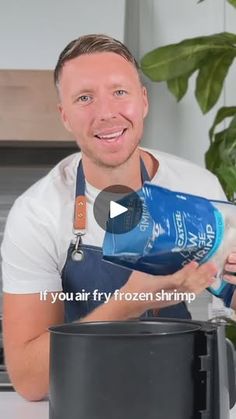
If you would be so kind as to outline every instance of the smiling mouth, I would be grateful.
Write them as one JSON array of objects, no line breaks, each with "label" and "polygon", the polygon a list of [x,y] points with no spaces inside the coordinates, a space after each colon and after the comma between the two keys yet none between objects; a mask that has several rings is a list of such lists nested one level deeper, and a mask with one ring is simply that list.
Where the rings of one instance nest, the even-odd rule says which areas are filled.
[{"label": "smiling mouth", "polygon": [[94,136],[100,140],[111,141],[115,141],[123,135],[127,129],[126,128],[115,132],[114,132],[107,134],[97,134]]}]

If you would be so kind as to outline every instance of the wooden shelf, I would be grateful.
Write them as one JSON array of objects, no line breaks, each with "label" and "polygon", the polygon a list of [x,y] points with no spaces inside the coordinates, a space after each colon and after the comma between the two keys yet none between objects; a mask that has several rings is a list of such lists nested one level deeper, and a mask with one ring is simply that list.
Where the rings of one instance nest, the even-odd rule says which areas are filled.
[{"label": "wooden shelf", "polygon": [[25,140],[34,141],[57,141],[74,140],[63,126],[57,107],[58,100],[56,91],[53,81],[53,70],[0,70],[0,140],[17,141]]}]

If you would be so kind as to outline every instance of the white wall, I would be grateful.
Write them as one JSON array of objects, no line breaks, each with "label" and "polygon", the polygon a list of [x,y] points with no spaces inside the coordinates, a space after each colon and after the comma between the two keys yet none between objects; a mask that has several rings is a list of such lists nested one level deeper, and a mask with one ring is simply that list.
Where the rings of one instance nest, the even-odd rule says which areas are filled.
[{"label": "white wall", "polygon": [[107,33],[123,41],[124,25],[124,10],[125,0],[37,0],[7,0],[0,0],[0,69],[53,69],[57,60],[58,55],[67,43],[83,34],[92,33]]},{"label": "white wall", "polygon": [[[139,60],[149,50],[169,43],[178,42],[185,38],[210,34],[227,30],[235,31],[236,23],[236,10],[224,0],[206,0],[198,5],[196,0],[127,0],[128,17],[132,15],[132,8],[136,8],[135,15],[139,17],[136,22],[132,19],[126,22],[126,42]],[[150,106],[149,116],[146,123],[146,129],[143,144],[179,155],[204,166],[204,154],[209,145],[208,132],[216,112],[216,107],[208,114],[203,116],[194,98],[194,83],[191,82],[190,89],[185,98],[178,104],[168,90],[165,83],[154,83],[147,80],[146,84],[149,90]],[[234,79],[234,90],[231,83],[226,95],[227,103],[235,101],[236,82]],[[221,107],[224,102],[224,94],[216,106]],[[233,73],[231,69],[231,77],[233,80]]]}]

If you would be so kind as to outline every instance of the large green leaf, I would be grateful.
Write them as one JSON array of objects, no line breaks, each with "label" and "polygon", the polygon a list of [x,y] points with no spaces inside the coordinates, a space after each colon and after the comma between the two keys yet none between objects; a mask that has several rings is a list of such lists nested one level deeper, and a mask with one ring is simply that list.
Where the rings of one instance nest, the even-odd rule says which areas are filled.
[{"label": "large green leaf", "polygon": [[215,44],[220,44],[229,43],[227,44],[233,46],[236,42],[236,34],[234,33],[227,32],[223,32],[221,33],[210,35],[205,37],[208,42],[211,42]]},{"label": "large green leaf", "polygon": [[[236,0],[227,0],[229,4],[230,3],[232,6],[236,7]],[[201,3],[206,0],[198,0],[198,3]]]},{"label": "large green leaf", "polygon": [[227,167],[234,166],[236,167],[235,162],[236,142],[236,140],[235,133],[232,135],[231,136],[226,134],[226,136],[224,140],[219,146],[219,154],[220,162],[224,162],[229,166]]},{"label": "large green leaf", "polygon": [[168,88],[172,94],[176,97],[177,101],[180,101],[183,97],[187,91],[188,87],[188,81],[191,76],[193,72],[189,72],[182,76],[178,77],[174,79],[168,80],[167,83]]},{"label": "large green leaf", "polygon": [[232,6],[236,7],[236,0],[227,0]]},{"label": "large green leaf", "polygon": [[235,201],[236,183],[236,167],[230,166],[223,162],[217,170],[217,175],[223,187],[228,199],[231,201]]},{"label": "large green leaf", "polygon": [[236,116],[234,119],[234,124],[223,130],[214,135],[214,139],[205,155],[206,167],[214,173],[216,173],[216,170],[219,166],[222,161],[230,165],[236,166],[236,125],[235,127],[236,121]]},{"label": "large green leaf", "polygon": [[152,81],[165,81],[185,75],[187,73],[192,72],[198,68],[201,61],[210,53],[219,55],[221,52],[228,51],[235,51],[235,48],[231,45],[236,42],[236,35],[227,33],[223,33],[221,34],[216,34],[209,36],[187,39],[177,44],[172,44],[155,49],[146,54],[141,60],[141,68],[145,75],[147,75]]},{"label": "large green leaf", "polygon": [[[209,148],[205,155],[206,167],[211,171],[216,174],[229,200],[234,201],[236,192],[236,185],[235,181],[236,177],[236,114],[230,123],[229,127],[221,131],[214,135],[214,141],[212,140]],[[220,114],[218,111],[218,121],[222,121],[225,115],[230,117],[229,113],[236,110],[232,108],[222,108]],[[215,120],[216,122],[217,118],[216,116]]]},{"label": "large green leaf", "polygon": [[141,68],[145,75],[146,75],[153,81],[165,81],[173,79],[180,77],[189,72],[197,69],[199,63],[205,56],[207,52],[206,48],[203,46],[199,46],[194,42],[187,42],[183,44],[177,44],[161,47],[147,54],[142,58],[141,63]]},{"label": "large green leaf", "polygon": [[209,132],[210,141],[212,142],[213,141],[213,137],[216,126],[221,123],[224,119],[236,115],[236,106],[231,106],[233,107],[223,107],[219,109],[216,115],[215,119],[211,128]]},{"label": "large green leaf", "polygon": [[235,111],[235,116],[234,117],[230,123],[229,128],[229,130],[235,130],[236,128],[236,113]]},{"label": "large green leaf", "polygon": [[197,79],[196,85],[196,89],[195,94],[198,102],[201,109],[204,114],[208,112],[216,103],[221,93],[223,86],[224,81],[230,67],[236,55],[236,51],[232,53],[232,52],[225,51],[217,56],[209,56],[201,66],[199,72]]},{"label": "large green leaf", "polygon": [[214,142],[211,143],[209,148],[205,154],[205,161],[207,169],[214,173],[216,173],[216,169],[220,166],[221,161],[220,150],[220,146],[224,141],[226,137],[227,131],[227,129],[224,130],[216,134],[215,137]]}]

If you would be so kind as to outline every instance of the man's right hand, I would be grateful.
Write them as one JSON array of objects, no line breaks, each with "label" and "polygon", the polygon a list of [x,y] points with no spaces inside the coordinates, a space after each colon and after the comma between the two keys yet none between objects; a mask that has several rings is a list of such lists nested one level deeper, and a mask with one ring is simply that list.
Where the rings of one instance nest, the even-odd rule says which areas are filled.
[{"label": "man's right hand", "polygon": [[193,261],[188,264],[183,268],[175,273],[170,275],[161,275],[157,276],[135,271],[131,275],[128,281],[119,291],[124,293],[139,294],[143,293],[147,295],[150,294],[154,297],[145,301],[129,301],[130,315],[135,317],[143,314],[146,310],[153,309],[158,309],[172,305],[177,304],[176,299],[157,301],[154,296],[162,290],[169,293],[193,293],[197,295],[214,282],[214,277],[217,272],[217,268],[215,264],[211,262],[208,262],[200,266],[198,263]]},{"label": "man's right hand", "polygon": [[[177,304],[176,299],[157,301],[155,298],[156,293],[163,291],[171,293],[192,293],[199,294],[206,288],[212,285],[217,269],[216,265],[211,262],[208,262],[200,266],[195,262],[191,262],[180,270],[173,274],[169,275],[160,275],[156,276],[138,271],[133,271],[125,285],[120,289],[120,293],[115,293],[108,303],[101,305],[81,320],[82,322],[93,321],[127,320],[135,317],[139,317],[146,311],[150,309],[158,309]],[[130,295],[137,296],[141,294],[152,294],[152,299],[140,300],[136,298],[130,300]],[[129,294],[129,299],[125,299],[125,294]]]}]

